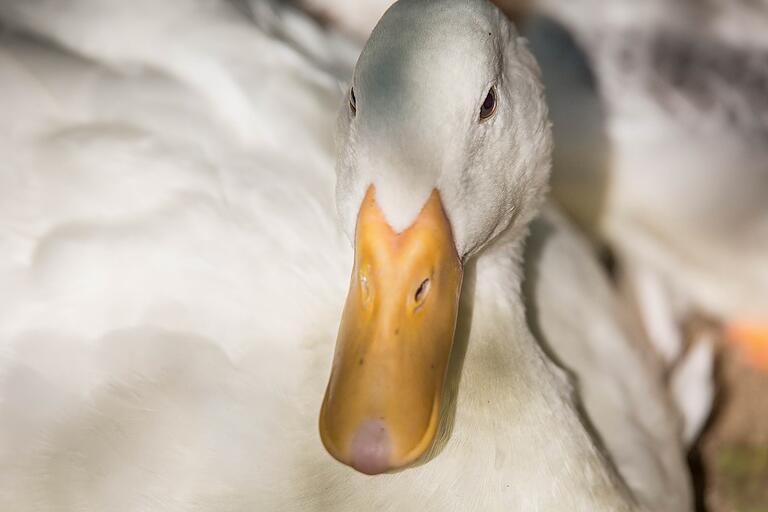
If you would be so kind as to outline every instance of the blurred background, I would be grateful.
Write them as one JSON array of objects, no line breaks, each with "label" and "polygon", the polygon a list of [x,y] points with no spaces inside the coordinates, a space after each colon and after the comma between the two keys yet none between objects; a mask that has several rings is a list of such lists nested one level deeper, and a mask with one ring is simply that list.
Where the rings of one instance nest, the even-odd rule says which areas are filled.
[{"label": "blurred background", "polygon": [[[711,401],[690,404],[703,423],[689,458],[695,481],[699,510],[713,512],[768,512],[768,0],[499,0],[495,3],[515,22],[540,62],[556,138],[551,195],[592,241],[644,338],[667,367],[673,393],[675,369],[692,353],[701,354],[697,369],[712,374]],[[325,169],[334,165],[325,155],[333,145],[330,131],[312,126],[312,113],[341,100],[360,49],[390,0],[211,1],[115,2],[92,0],[0,0],[3,51],[0,55],[0,104],[3,108],[5,166],[35,166],[35,158],[62,163],[63,145],[14,152],[15,136],[65,119],[100,115],[146,117],[159,130],[170,130],[212,155],[233,140],[274,148],[298,147]],[[0,223],[32,218],[30,232],[8,231],[5,257],[23,259],[21,246],[49,221],[37,212],[25,211],[25,198],[15,195],[16,180],[43,179],[0,174]],[[317,97],[302,99],[290,80],[269,79],[269,66],[286,66],[312,84]],[[172,183],[175,178],[161,170],[166,153],[152,156],[152,147],[139,136],[130,146],[138,153],[149,152],[137,163],[158,162],[156,172]],[[41,305],[73,278],[55,275],[51,285],[28,303]],[[38,321],[29,311],[20,312],[9,306],[3,309],[8,326]],[[184,81],[198,96],[186,98],[163,85],[163,75]],[[44,196],[46,204],[76,213],[91,206],[67,203],[65,196]],[[206,142],[198,142],[203,111],[200,97],[217,113],[206,127]],[[48,83],[61,83],[67,101],[52,102]],[[216,155],[234,167],[245,165],[236,152],[227,150]],[[260,116],[308,121],[269,125]],[[139,212],[148,198],[137,192],[129,201]],[[9,290],[21,284],[12,272],[4,272]],[[52,59],[42,48],[61,48],[66,55]],[[207,30],[207,19],[214,19],[228,30]],[[135,291],[126,280],[127,312]],[[109,217],[109,197],[97,211]],[[66,140],[67,151],[87,141]],[[221,16],[219,3],[234,8]],[[97,195],[100,184],[85,180]],[[144,67],[157,73],[139,76]],[[305,72],[307,61],[318,71]],[[182,149],[172,158],[185,159]],[[121,127],[109,126],[122,137]]]}]

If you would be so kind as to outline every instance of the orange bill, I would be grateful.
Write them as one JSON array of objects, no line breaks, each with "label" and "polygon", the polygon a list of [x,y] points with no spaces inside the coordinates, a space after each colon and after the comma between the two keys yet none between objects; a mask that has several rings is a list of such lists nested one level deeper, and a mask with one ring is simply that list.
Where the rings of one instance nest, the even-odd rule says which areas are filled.
[{"label": "orange bill", "polygon": [[737,322],[729,324],[726,328],[726,337],[732,343],[738,346],[750,364],[759,369],[768,371],[768,323]]},{"label": "orange bill", "polygon": [[377,474],[406,467],[421,458],[432,445],[438,428],[444,383],[453,342],[463,271],[438,191],[434,191],[413,224],[400,234],[389,226],[376,202],[374,188],[370,187],[363,201],[358,216],[355,241],[355,260],[347,299],[341,321],[331,374],[320,415],[320,433],[323,444],[334,458],[364,473]]}]

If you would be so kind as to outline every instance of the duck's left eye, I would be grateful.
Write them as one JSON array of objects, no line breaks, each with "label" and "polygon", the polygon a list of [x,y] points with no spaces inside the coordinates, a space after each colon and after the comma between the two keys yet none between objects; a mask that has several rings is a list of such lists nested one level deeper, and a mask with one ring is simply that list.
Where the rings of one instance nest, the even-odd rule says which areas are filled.
[{"label": "duck's left eye", "polygon": [[350,95],[349,102],[350,110],[353,116],[356,115],[357,108],[356,104],[356,100],[354,90],[352,87],[350,90]]},{"label": "duck's left eye", "polygon": [[493,116],[496,110],[496,103],[497,105],[495,86],[494,85],[489,91],[482,105],[481,105],[479,117],[480,121],[484,121],[488,119]]}]

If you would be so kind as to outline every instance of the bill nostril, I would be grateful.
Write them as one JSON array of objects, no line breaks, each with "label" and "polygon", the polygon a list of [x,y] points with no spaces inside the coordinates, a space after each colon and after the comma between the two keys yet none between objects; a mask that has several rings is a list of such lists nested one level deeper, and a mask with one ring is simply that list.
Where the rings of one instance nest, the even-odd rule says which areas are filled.
[{"label": "bill nostril", "polygon": [[370,266],[366,266],[366,268],[359,272],[359,279],[361,291],[362,301],[366,306],[370,306],[371,300],[371,284],[369,280]]},{"label": "bill nostril", "polygon": [[351,451],[351,466],[362,473],[373,475],[382,473],[390,469],[391,442],[384,421],[376,419],[364,421],[358,429],[352,442]]},{"label": "bill nostril", "polygon": [[429,292],[431,282],[429,278],[425,278],[421,283],[417,289],[414,295],[414,301],[417,305],[417,307],[421,305],[426,298]]}]

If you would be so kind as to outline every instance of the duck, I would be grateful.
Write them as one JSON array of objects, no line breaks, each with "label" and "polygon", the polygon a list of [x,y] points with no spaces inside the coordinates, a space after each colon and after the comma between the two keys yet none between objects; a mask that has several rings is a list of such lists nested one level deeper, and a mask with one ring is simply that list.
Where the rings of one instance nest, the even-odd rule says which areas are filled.
[{"label": "duck", "polygon": [[[152,508],[156,510],[635,510],[691,510],[692,498],[679,425],[658,369],[629,334],[609,283],[583,237],[545,200],[552,140],[537,64],[514,27],[493,5],[483,0],[400,0],[384,15],[359,57],[350,86],[341,91],[330,70],[314,65],[313,56],[264,31],[236,6],[179,1],[147,22],[132,11],[73,9],[52,18],[45,4],[19,3],[0,12],[12,32],[3,36],[0,72],[9,92],[0,101],[24,122],[0,130],[6,165],[2,174],[2,259],[0,395],[3,480],[0,504],[10,510],[88,510]],[[107,34],[90,17],[116,18]],[[335,121],[337,146],[329,146],[328,127]],[[180,55],[182,64],[163,66],[170,55]],[[274,129],[247,121],[274,119]],[[127,45],[126,34],[143,44]]]},{"label": "duck", "polygon": [[[768,125],[764,98],[766,87],[765,61],[768,14],[765,4],[740,2],[648,2],[641,6],[619,1],[601,10],[591,10],[587,1],[570,3],[545,0],[539,2],[540,15],[531,30],[540,34],[538,48],[554,47],[550,33],[565,32],[595,78],[584,109],[575,113],[560,109],[571,120],[561,132],[562,140],[573,141],[583,154],[599,155],[586,163],[576,154],[565,155],[554,174],[553,189],[578,219],[616,251],[626,285],[637,306],[647,332],[666,362],[678,361],[684,349],[682,330],[691,317],[705,317],[722,326],[719,335],[741,346],[750,360],[765,369],[768,344],[768,277],[763,262],[768,254],[768,217],[762,199],[768,191],[768,170],[764,139]],[[564,85],[552,88],[562,105],[574,104],[574,74],[558,73],[554,57],[543,72]],[[584,201],[576,186],[585,178],[597,192]],[[579,119],[591,119],[587,138],[577,126]],[[573,168],[582,168],[578,180]]]}]

